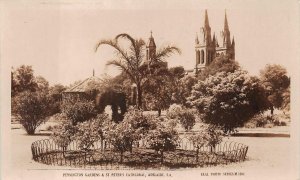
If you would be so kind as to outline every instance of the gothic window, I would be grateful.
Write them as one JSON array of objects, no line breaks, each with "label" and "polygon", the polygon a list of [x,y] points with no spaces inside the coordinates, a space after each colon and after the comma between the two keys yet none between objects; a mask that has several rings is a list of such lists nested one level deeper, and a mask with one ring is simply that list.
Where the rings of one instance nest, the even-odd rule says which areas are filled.
[{"label": "gothic window", "polygon": [[200,64],[200,51],[198,49],[196,52],[196,64]]},{"label": "gothic window", "polygon": [[201,64],[204,64],[204,52],[205,51],[201,50]]}]

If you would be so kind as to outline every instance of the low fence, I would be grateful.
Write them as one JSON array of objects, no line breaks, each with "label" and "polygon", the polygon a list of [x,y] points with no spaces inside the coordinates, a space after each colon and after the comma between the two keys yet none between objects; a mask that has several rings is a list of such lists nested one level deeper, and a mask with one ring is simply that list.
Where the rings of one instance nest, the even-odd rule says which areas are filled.
[{"label": "low fence", "polygon": [[132,152],[125,152],[121,158],[120,153],[113,151],[113,148],[111,144],[105,141],[96,141],[89,150],[81,150],[78,145],[79,143],[75,141],[71,142],[68,146],[64,148],[55,143],[52,139],[45,139],[34,142],[31,147],[33,159],[38,162],[50,165],[55,165],[77,167],[103,169],[144,169],[163,168],[196,167],[211,166],[221,164],[226,164],[245,160],[248,150],[248,146],[235,142],[223,142],[219,144],[213,149],[210,147],[202,147],[198,150],[188,138],[181,138],[177,148],[175,151],[164,152],[163,157],[163,165],[161,162],[161,156],[155,151],[149,148],[146,142],[141,141],[133,144]]}]

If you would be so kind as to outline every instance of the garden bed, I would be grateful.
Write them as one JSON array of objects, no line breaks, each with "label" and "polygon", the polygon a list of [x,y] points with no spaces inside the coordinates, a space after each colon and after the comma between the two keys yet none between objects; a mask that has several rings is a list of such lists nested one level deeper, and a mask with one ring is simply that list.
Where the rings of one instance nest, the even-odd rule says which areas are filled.
[{"label": "garden bed", "polygon": [[187,168],[210,166],[214,166],[222,164],[226,164],[245,160],[248,149],[248,147],[234,142],[226,142],[217,146],[215,152],[211,152],[208,148],[203,148],[198,151],[198,156],[196,149],[192,150],[182,149],[179,148],[173,151],[164,152],[163,158],[163,162],[161,162],[161,154],[151,149],[142,147],[138,148],[133,148],[131,152],[124,152],[122,160],[120,153],[116,152],[109,148],[97,149],[93,149],[86,151],[78,149],[65,149],[64,151],[60,148],[51,140],[42,140],[32,143],[32,149],[33,159],[38,162],[45,164],[52,165],[67,166],[83,168],[110,169],[168,169]]}]

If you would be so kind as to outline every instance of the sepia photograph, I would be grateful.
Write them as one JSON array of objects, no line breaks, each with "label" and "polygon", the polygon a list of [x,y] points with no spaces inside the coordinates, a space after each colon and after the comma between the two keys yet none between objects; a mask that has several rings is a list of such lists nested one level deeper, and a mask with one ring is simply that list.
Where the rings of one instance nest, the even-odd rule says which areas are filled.
[{"label": "sepia photograph", "polygon": [[1,5],[0,51],[1,68],[1,179],[7,180],[64,179],[185,179],[272,179],[295,180],[300,178],[299,163],[299,113],[297,108],[300,104],[299,13],[299,0],[265,0],[218,0],[173,0],[130,0],[126,1],[90,0],[53,0],[8,1],[2,0]]}]

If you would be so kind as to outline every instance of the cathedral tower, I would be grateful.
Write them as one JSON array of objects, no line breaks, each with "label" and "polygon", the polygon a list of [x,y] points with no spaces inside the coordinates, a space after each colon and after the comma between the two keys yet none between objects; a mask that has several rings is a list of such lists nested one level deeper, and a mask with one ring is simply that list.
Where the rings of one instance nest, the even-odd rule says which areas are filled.
[{"label": "cathedral tower", "polygon": [[195,43],[196,59],[196,66],[195,68],[196,72],[209,65],[211,61],[212,61],[214,57],[215,47],[215,35],[212,40],[211,35],[211,28],[209,24],[209,22],[207,10],[205,10],[204,25],[200,30],[200,40],[198,39],[198,35],[196,35]]},{"label": "cathedral tower", "polygon": [[196,73],[200,71],[204,68],[208,66],[215,58],[215,57],[222,56],[227,56],[231,59],[235,59],[235,44],[234,37],[231,42],[231,40],[229,26],[227,18],[227,14],[225,10],[224,26],[223,30],[221,32],[221,44],[219,45],[217,38],[214,33],[213,38],[211,38],[211,29],[209,23],[208,15],[207,10],[205,10],[204,25],[200,30],[200,40],[197,34],[196,35],[195,41],[196,61],[195,71]]},{"label": "cathedral tower", "polygon": [[150,62],[149,61],[153,60],[154,57],[156,53],[156,45],[154,39],[152,35],[152,31],[151,30],[151,34],[149,38],[148,42],[146,46],[146,62]]}]

